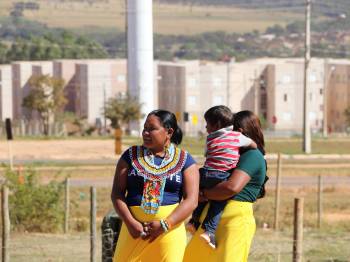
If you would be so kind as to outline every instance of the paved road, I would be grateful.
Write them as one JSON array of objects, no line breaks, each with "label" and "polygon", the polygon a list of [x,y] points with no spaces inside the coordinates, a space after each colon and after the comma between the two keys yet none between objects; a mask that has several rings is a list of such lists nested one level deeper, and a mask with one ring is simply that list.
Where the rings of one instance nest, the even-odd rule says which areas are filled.
[{"label": "paved road", "polygon": [[[22,157],[14,158],[14,164],[17,165],[31,164],[54,165],[114,165],[120,156],[107,156],[107,155],[96,158],[96,156],[87,158],[79,155],[67,157],[53,156],[47,155],[47,157]],[[342,163],[350,167],[350,155],[346,154],[341,155],[337,154],[315,154],[307,155],[303,154],[289,155],[283,154],[282,157],[283,163],[290,164],[297,164],[310,163],[323,165],[334,164],[338,164]],[[267,154],[266,157],[267,161],[273,165],[277,162],[277,154]],[[199,164],[204,162],[204,157],[200,155],[193,155]],[[0,163],[8,164],[9,162],[8,158],[0,158]]]}]

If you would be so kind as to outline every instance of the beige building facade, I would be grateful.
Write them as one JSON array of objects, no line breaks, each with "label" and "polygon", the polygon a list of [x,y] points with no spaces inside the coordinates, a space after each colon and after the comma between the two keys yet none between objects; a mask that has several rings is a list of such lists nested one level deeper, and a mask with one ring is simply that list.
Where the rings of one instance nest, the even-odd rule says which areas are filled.
[{"label": "beige building facade", "polygon": [[[223,104],[228,106],[235,112],[242,110],[251,110],[261,117],[266,128],[274,132],[284,132],[301,133],[303,125],[303,98],[304,60],[300,58],[262,58],[241,62],[211,62],[195,60],[189,61],[155,61],[154,65],[155,101],[155,108],[161,108],[169,110],[175,113],[185,134],[195,136],[206,133],[203,115],[207,109],[215,105]],[[64,79],[66,84],[65,89],[69,101],[65,110],[75,113],[78,117],[86,117],[90,124],[105,124],[103,105],[110,97],[123,96],[127,93],[127,61],[123,59],[71,60],[37,61],[30,62],[20,61],[7,65],[0,66],[1,105],[0,114],[1,118],[10,117],[17,119],[29,119],[33,117],[22,105],[23,99],[29,93],[30,89],[28,82],[31,76],[45,74]],[[313,132],[321,132],[325,125],[328,131],[343,132],[347,130],[348,126],[343,112],[350,107],[350,60],[328,59],[321,59],[313,58],[310,63],[309,88],[308,96],[310,125]]]},{"label": "beige building facade", "polygon": [[349,132],[349,124],[347,121],[345,114],[345,110],[350,108],[350,60],[330,60],[327,66],[326,90],[327,94],[327,118],[326,120],[328,132]]},{"label": "beige building facade", "polygon": [[75,72],[76,72],[75,80],[76,92],[76,106],[75,104],[76,113],[81,117],[85,117],[90,124],[105,124],[104,109],[104,105],[111,97],[120,96],[125,96],[127,91],[126,62],[125,60],[81,60],[76,66]]},{"label": "beige building facade", "polygon": [[[303,59],[279,59],[267,58],[265,59],[257,59],[239,63],[234,61],[227,63],[222,63],[191,61],[159,62],[158,68],[160,80],[158,82],[159,87],[160,107],[176,112],[179,117],[180,122],[186,134],[193,135],[200,133],[205,133],[205,122],[203,118],[204,112],[212,106],[221,104],[229,106],[235,112],[242,110],[251,110],[261,117],[266,128],[273,131],[301,133],[303,125],[303,89],[304,67]],[[323,129],[324,107],[324,92],[326,63],[324,59],[313,59],[310,64],[309,87],[309,113],[310,125],[313,132],[319,132]]]},{"label": "beige building facade", "polygon": [[13,98],[12,77],[12,70],[10,65],[0,65],[0,120],[3,121],[7,118],[13,119]]},{"label": "beige building facade", "polygon": [[30,91],[29,79],[34,75],[48,75],[52,76],[53,70],[52,61],[20,61],[12,63],[12,74],[13,96],[13,115],[14,119],[21,120],[29,120],[36,116],[34,112],[32,113],[28,110],[22,106],[23,100],[29,93]]},{"label": "beige building facade", "polygon": [[180,124],[185,134],[192,136],[202,135],[206,133],[204,115],[206,110],[215,105],[227,104],[227,79],[228,68],[225,63],[219,63],[194,60],[190,61],[158,62],[158,82],[159,108],[169,110],[175,113]]}]

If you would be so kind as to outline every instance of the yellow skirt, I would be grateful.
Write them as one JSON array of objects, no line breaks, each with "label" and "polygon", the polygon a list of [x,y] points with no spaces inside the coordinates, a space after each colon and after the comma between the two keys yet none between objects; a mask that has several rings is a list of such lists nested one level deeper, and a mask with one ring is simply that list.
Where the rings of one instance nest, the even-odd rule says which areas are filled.
[{"label": "yellow skirt", "polygon": [[[118,262],[132,261],[133,262],[139,261],[146,262],[152,261],[156,262],[160,261],[169,262],[182,262],[187,240],[186,237],[186,233],[184,223],[178,225],[168,232],[161,235],[154,241],[150,243],[146,240],[142,240],[141,238],[133,239],[129,233],[124,223],[123,223],[116,248],[113,261]],[[141,222],[164,219],[179,205],[174,203],[174,205],[162,206],[159,209],[157,214],[145,214],[143,210],[138,206],[129,207],[134,217]]]},{"label": "yellow skirt", "polygon": [[[217,248],[214,250],[198,236],[204,231],[201,227],[194,235],[186,248],[183,262],[209,261],[214,262],[218,261],[223,262],[243,262],[248,260],[249,251],[256,227],[253,211],[252,203],[229,200],[222,215],[216,234]],[[208,204],[201,217],[202,222],[207,212]]]}]

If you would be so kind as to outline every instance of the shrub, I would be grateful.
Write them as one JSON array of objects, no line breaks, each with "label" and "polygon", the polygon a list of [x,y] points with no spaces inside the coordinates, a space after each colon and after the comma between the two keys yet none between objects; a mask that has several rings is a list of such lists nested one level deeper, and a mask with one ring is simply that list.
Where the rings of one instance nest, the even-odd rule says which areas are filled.
[{"label": "shrub", "polygon": [[63,195],[64,185],[63,183],[52,181],[44,185],[39,183],[38,174],[33,168],[26,168],[22,173],[18,173],[7,168],[5,172],[6,183],[10,190],[9,200],[10,216],[11,224],[16,230],[34,232],[56,232],[63,223],[64,213],[61,199]]}]

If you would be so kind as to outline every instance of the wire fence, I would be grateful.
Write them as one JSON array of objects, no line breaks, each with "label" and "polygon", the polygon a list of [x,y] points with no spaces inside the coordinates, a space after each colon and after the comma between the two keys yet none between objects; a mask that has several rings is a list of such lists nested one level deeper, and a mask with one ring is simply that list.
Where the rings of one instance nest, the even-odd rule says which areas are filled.
[{"label": "wire fence", "polygon": [[[254,209],[257,225],[257,230],[250,252],[250,261],[291,261],[293,254],[293,201],[294,197],[302,196],[305,200],[304,223],[304,238],[302,243],[303,261],[349,261],[350,253],[348,248],[350,241],[350,189],[350,176],[336,177],[323,180],[322,189],[322,223],[320,229],[317,223],[319,194],[318,179],[314,177],[305,179],[298,177],[288,181],[282,174],[279,230],[275,231],[272,226],[274,222],[275,198],[274,192],[275,180],[270,180],[268,193],[265,199],[257,201]],[[91,259],[90,251],[92,238],[96,238],[95,247],[95,261],[112,261],[114,249],[121,224],[117,222],[116,216],[112,213],[107,213],[106,209],[110,206],[109,194],[111,181],[107,179],[105,183],[101,183],[97,195],[97,209],[100,209],[96,225],[97,236],[92,236],[87,227],[80,232],[73,226],[83,216],[88,224],[89,200],[87,186],[75,185],[71,180],[70,187],[71,192],[69,202],[71,209],[69,218],[71,227],[67,234],[55,234],[21,233],[11,232],[8,250],[12,261],[87,261]]]},{"label": "wire fence", "polygon": [[[90,236],[85,233],[78,234],[58,235],[32,233],[28,234],[13,234],[9,250],[12,261],[73,261],[90,261],[90,256],[89,252]],[[342,235],[338,236],[334,235],[327,236],[321,232],[307,232],[306,237],[303,242],[303,261],[349,261],[350,253],[347,249],[350,242],[350,236]],[[277,232],[266,231],[259,229],[254,238],[249,257],[249,261],[292,261],[293,249],[293,241],[290,236],[291,232]],[[97,246],[96,261],[110,262],[113,258],[113,247],[108,244],[103,245],[103,241],[98,241]],[[115,237],[115,233],[103,234],[99,231],[98,239]]]}]

